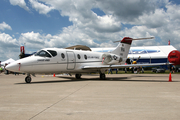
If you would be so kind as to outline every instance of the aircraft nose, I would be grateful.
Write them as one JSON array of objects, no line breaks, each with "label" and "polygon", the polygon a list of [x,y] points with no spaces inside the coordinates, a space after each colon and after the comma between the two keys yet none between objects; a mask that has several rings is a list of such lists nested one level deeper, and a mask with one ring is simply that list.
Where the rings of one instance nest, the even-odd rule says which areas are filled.
[{"label": "aircraft nose", "polygon": [[7,70],[14,72],[18,72],[19,70],[19,64],[17,63],[10,63],[12,64],[8,64],[5,68]]}]

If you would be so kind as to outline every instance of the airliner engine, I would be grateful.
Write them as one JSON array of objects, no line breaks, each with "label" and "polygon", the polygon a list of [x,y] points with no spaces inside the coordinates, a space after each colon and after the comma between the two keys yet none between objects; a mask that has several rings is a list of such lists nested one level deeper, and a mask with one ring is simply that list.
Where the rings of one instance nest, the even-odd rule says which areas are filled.
[{"label": "airliner engine", "polygon": [[170,52],[168,56],[168,61],[171,63],[173,63],[173,65],[180,65],[180,52],[176,50],[174,50]]},{"label": "airliner engine", "polygon": [[108,64],[108,65],[120,63],[122,60],[122,58],[120,56],[113,54],[106,53],[102,55],[102,63],[104,64]]}]

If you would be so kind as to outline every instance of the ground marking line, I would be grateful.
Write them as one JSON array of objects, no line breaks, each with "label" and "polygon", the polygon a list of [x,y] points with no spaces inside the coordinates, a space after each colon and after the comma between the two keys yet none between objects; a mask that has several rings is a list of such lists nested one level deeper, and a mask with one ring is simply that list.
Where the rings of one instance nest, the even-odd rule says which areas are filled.
[{"label": "ground marking line", "polygon": [[87,86],[89,83],[87,83],[87,84],[76,90],[63,98],[51,105],[38,113],[29,119],[30,120],[31,120],[45,111],[57,104],[70,96],[75,93]]}]

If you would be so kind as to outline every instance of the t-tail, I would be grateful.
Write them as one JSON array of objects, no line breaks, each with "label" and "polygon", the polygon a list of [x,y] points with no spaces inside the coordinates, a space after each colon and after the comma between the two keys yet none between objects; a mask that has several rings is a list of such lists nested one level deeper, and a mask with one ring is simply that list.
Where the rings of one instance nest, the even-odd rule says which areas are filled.
[{"label": "t-tail", "polygon": [[118,55],[124,59],[126,59],[128,55],[131,44],[133,40],[139,40],[150,39],[154,39],[154,37],[143,38],[139,38],[135,39],[129,37],[125,37],[120,41],[114,41],[116,42],[120,42],[116,48],[116,49],[111,52],[112,53]]}]

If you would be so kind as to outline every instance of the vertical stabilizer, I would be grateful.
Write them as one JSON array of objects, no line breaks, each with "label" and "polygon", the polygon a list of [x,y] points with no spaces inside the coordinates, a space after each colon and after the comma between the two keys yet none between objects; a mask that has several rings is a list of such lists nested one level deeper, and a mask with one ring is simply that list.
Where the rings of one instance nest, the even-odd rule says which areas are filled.
[{"label": "vertical stabilizer", "polygon": [[121,56],[121,57],[126,59],[128,55],[131,44],[133,39],[129,37],[124,37],[121,41],[117,41],[115,42],[119,42],[118,46],[116,47],[114,51],[112,51],[112,53],[117,55]]},{"label": "vertical stabilizer", "polygon": [[131,44],[133,40],[137,40],[150,39],[154,39],[154,37],[143,38],[139,38],[135,39],[129,37],[125,37],[120,41],[116,41],[114,42],[119,42],[119,43],[115,50],[111,52],[114,54],[118,55],[124,59],[122,60],[126,60],[126,59],[128,55]]}]

